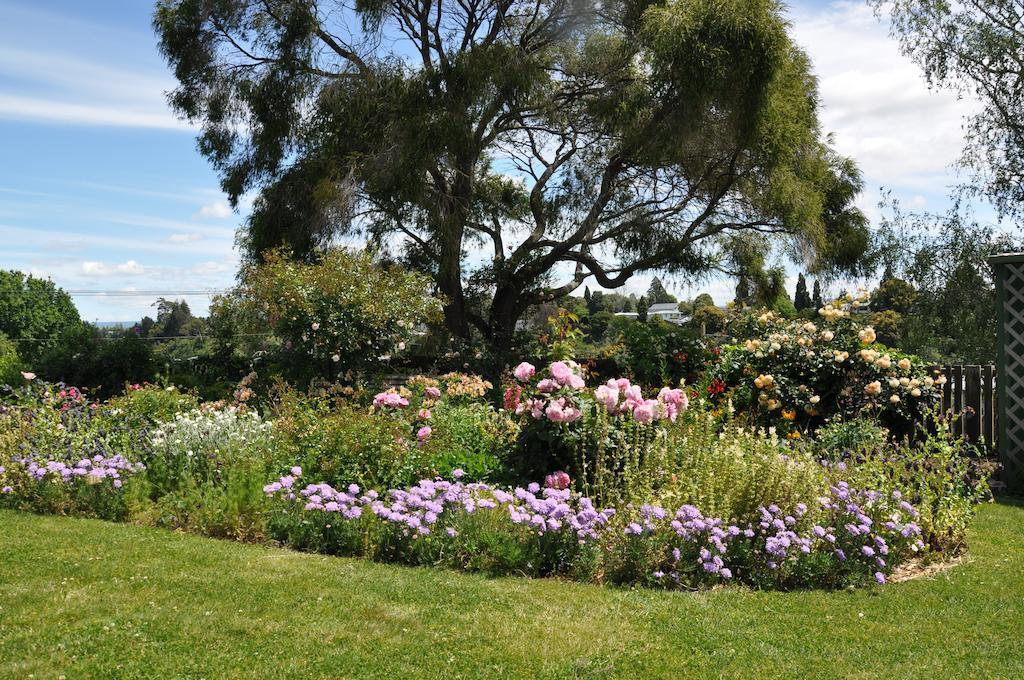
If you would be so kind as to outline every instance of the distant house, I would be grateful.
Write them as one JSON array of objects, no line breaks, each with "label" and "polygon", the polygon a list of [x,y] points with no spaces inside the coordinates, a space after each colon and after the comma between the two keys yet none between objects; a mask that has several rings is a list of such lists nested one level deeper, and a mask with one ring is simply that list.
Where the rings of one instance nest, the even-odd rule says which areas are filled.
[{"label": "distant house", "polygon": [[638,318],[638,313],[634,312],[616,312],[614,316],[630,318],[634,320]]},{"label": "distant house", "polygon": [[652,304],[647,310],[647,314],[648,318],[658,317],[670,323],[678,325],[682,325],[691,318],[678,310],[678,303],[660,303]]}]

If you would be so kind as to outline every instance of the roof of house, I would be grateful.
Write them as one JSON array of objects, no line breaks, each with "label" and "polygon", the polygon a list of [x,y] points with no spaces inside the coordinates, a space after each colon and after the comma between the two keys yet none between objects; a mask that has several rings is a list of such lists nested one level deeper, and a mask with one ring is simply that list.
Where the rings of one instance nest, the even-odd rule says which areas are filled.
[{"label": "roof of house", "polygon": [[655,313],[678,312],[678,303],[673,303],[658,303],[650,305],[647,310],[648,314]]}]

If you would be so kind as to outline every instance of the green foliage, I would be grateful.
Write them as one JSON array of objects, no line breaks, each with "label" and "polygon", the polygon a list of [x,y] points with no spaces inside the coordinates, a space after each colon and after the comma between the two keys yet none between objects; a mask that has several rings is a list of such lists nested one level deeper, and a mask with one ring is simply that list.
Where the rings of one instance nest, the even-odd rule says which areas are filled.
[{"label": "green foliage", "polygon": [[324,375],[336,376],[350,369],[365,369],[378,366],[393,354],[402,352],[412,340],[415,327],[435,318],[440,309],[439,301],[427,293],[430,282],[421,275],[396,267],[383,267],[368,251],[356,252],[338,248],[322,252],[314,263],[292,261],[283,251],[268,252],[262,264],[248,267],[243,273],[243,295],[263,309],[271,326],[286,342],[284,352],[298,360],[299,367],[310,367]]},{"label": "green foliage", "polygon": [[961,438],[953,437],[946,423],[936,420],[922,436],[893,448],[864,448],[848,458],[847,468],[843,474],[855,484],[868,485],[872,488],[892,490],[902,499],[912,504],[921,513],[917,521],[922,526],[922,536],[932,549],[954,555],[966,548],[967,530],[979,503],[992,497],[987,482],[995,467],[983,458],[980,452]]},{"label": "green foliage", "polygon": [[704,306],[695,310],[692,316],[692,323],[697,329],[702,329],[707,333],[716,333],[720,332],[725,328],[727,321],[727,313],[723,310],[713,306]]},{"label": "green foliage", "polygon": [[154,359],[152,343],[144,340],[130,330],[114,336],[101,335],[98,329],[87,324],[82,324],[68,335],[65,342],[47,351],[39,361],[39,375],[44,379],[91,387],[101,396],[108,396],[119,393],[125,383],[139,383],[155,380],[157,367]]},{"label": "green foliage", "polygon": [[967,215],[955,210],[942,215],[904,213],[897,202],[892,202],[878,235],[877,249],[885,254],[885,265],[904,283],[889,283],[880,287],[883,303],[897,312],[912,303],[911,310],[904,314],[901,332],[901,348],[937,363],[993,363],[996,355],[996,307],[994,281],[988,258],[1002,252],[1012,252],[1020,248],[1020,239],[1000,230],[971,221]]},{"label": "green foliage", "polygon": [[69,295],[52,282],[11,270],[0,272],[0,333],[17,342],[19,352],[27,365],[35,368],[40,357],[45,350],[64,344],[71,340],[66,336],[80,325],[79,315]]},{"label": "green foliage", "polygon": [[[774,238],[759,245],[803,253],[816,269],[856,270],[868,237],[865,220],[852,201],[862,182],[851,162],[834,154],[819,127],[817,87],[806,55],[791,41],[781,5],[771,0],[594,3],[515,0],[495,4],[411,4],[398,1],[289,3],[275,9],[258,0],[224,3],[160,0],[153,18],[161,48],[179,83],[169,99],[177,112],[203,127],[198,148],[212,161],[232,202],[251,190],[259,193],[241,243],[252,260],[284,244],[305,259],[337,237],[365,236],[377,243],[396,244],[405,262],[431,276],[445,303],[446,328],[465,343],[479,334],[499,357],[509,350],[516,321],[533,305],[565,297],[591,275],[603,287],[616,288],[641,271],[696,275],[711,273],[733,246],[729,234],[771,229]],[[511,163],[530,181],[512,180],[499,169]],[[481,246],[496,255],[482,261],[469,255]],[[555,281],[568,264],[574,269],[569,281]],[[408,26],[433,26],[431,31],[408,30]],[[615,252],[614,263],[598,255]]]},{"label": "green foliage", "polygon": [[648,289],[646,296],[652,304],[677,302],[677,298],[667,292],[660,278],[655,277],[652,281]]},{"label": "green foliage", "polygon": [[0,385],[4,385],[15,386],[20,384],[23,379],[21,373],[24,368],[17,350],[16,344],[12,342],[2,333],[0,333]]},{"label": "green foliage", "polygon": [[818,452],[824,459],[836,461],[868,455],[885,448],[888,440],[888,431],[869,418],[854,418],[849,421],[835,416],[815,431],[814,440]]},{"label": "green foliage", "polygon": [[878,287],[872,294],[871,309],[875,311],[893,311],[903,315],[912,310],[916,302],[917,292],[912,284],[899,278],[883,278]]},{"label": "green foliage", "polygon": [[128,386],[124,393],[109,400],[109,406],[124,414],[125,419],[131,422],[141,422],[147,425],[153,425],[174,420],[177,415],[196,410],[199,406],[199,402],[195,394],[183,391],[175,387],[163,387],[151,384],[141,385],[135,384]]},{"label": "green foliage", "polygon": [[670,432],[668,447],[672,482],[661,496],[671,505],[693,504],[706,514],[726,518],[737,523],[757,521],[759,508],[774,503],[791,509],[801,502],[813,507],[822,490],[825,477],[824,471],[812,454],[792,447],[787,441],[773,434],[761,433],[733,424],[725,413],[709,411],[706,402],[694,400],[684,422]]},{"label": "green foliage", "polygon": [[794,298],[794,306],[797,312],[813,308],[813,302],[807,288],[806,280],[803,273],[799,273]]}]

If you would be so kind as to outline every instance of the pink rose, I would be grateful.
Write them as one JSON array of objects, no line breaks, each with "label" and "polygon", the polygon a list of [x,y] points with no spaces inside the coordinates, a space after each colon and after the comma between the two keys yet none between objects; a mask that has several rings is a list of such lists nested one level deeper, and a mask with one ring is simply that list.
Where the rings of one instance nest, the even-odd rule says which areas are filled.
[{"label": "pink rose", "polygon": [[425,420],[431,419],[432,415],[430,410],[425,408],[421,408],[418,413],[418,418]]},{"label": "pink rose", "polygon": [[530,380],[535,375],[536,371],[535,367],[531,364],[527,362],[521,362],[514,370],[514,374],[517,380],[524,383]]},{"label": "pink rose", "polygon": [[32,372],[22,371],[21,374],[24,379],[30,381],[35,379],[36,378],[36,374]]},{"label": "pink rose", "polygon": [[656,407],[657,402],[648,401],[636,406],[633,410],[633,417],[638,423],[645,424],[652,422],[655,419]]},{"label": "pink rose", "polygon": [[439,388],[435,387],[428,387],[425,392],[426,396],[435,399],[441,397],[441,392]]},{"label": "pink rose", "polygon": [[422,443],[429,439],[432,433],[432,428],[429,426],[422,426],[417,432],[417,438],[421,444]]},{"label": "pink rose", "polygon": [[568,385],[571,379],[574,374],[570,368],[565,362],[557,361],[550,364],[550,372],[551,374],[557,382],[563,385]]},{"label": "pink rose", "polygon": [[537,386],[538,391],[545,393],[549,393],[555,391],[559,387],[558,383],[553,380],[545,378],[538,383]]},{"label": "pink rose", "polygon": [[570,486],[571,481],[569,475],[563,471],[557,471],[550,474],[545,477],[545,487],[561,490],[566,489]]},{"label": "pink rose", "polygon": [[400,408],[408,405],[409,403],[407,399],[394,392],[383,392],[377,394],[373,401],[373,406],[380,408],[385,407]]},{"label": "pink rose", "polygon": [[617,411],[619,395],[619,390],[611,380],[609,385],[602,385],[597,388],[594,393],[595,399],[604,406],[608,413],[613,414]]}]

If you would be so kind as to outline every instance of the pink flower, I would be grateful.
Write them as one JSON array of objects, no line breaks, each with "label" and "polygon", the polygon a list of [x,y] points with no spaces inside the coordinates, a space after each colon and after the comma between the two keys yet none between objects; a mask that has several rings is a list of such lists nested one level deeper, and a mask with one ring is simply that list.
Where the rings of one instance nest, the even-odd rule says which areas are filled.
[{"label": "pink flower", "polygon": [[435,399],[441,397],[441,392],[439,388],[435,387],[428,387],[425,392],[426,396]]},{"label": "pink flower", "polygon": [[422,443],[429,439],[432,433],[432,428],[428,426],[422,426],[417,432],[417,438],[421,444]]},{"label": "pink flower", "polygon": [[632,410],[644,403],[640,386],[636,385],[629,385],[624,389],[625,403],[625,408]]},{"label": "pink flower", "polygon": [[545,393],[549,393],[555,391],[559,386],[557,382],[553,380],[545,378],[538,383],[537,386],[538,391]]},{"label": "pink flower", "polygon": [[604,406],[608,413],[615,414],[618,405],[619,395],[619,391],[613,380],[609,384],[599,386],[594,393],[595,399]]},{"label": "pink flower", "polygon": [[569,379],[568,385],[573,389],[579,390],[585,388],[585,381],[581,377],[574,374]]},{"label": "pink flower", "polygon": [[563,385],[568,385],[574,375],[572,370],[565,362],[557,361],[550,364],[550,372],[551,374],[557,382]]},{"label": "pink flower", "polygon": [[560,470],[550,474],[545,477],[545,487],[561,490],[568,488],[571,482],[569,475],[565,472]]},{"label": "pink flower", "polygon": [[652,422],[655,418],[658,401],[650,400],[637,406],[633,410],[633,417],[638,423],[645,424]]},{"label": "pink flower", "polygon": [[522,387],[514,384],[507,388],[504,394],[503,404],[504,410],[520,412],[518,410],[522,393]]},{"label": "pink flower", "polygon": [[430,410],[426,408],[421,408],[418,412],[418,418],[425,420],[431,419],[432,415]]},{"label": "pink flower", "polygon": [[536,371],[535,367],[531,364],[527,362],[521,362],[514,370],[514,374],[517,380],[521,382],[527,382],[535,375]]},{"label": "pink flower", "polygon": [[631,384],[628,378],[620,378],[616,380],[609,380],[609,387],[613,382],[620,391],[624,391],[631,386]]},{"label": "pink flower", "polygon": [[36,374],[32,372],[22,371],[21,374],[24,379],[30,381],[35,379],[36,378]]},{"label": "pink flower", "polygon": [[573,422],[581,417],[582,413],[577,409],[572,406],[567,404],[565,398],[560,398],[549,403],[545,411],[547,418],[553,422],[562,422],[566,423]]},{"label": "pink flower", "polygon": [[379,393],[374,397],[373,406],[380,408],[385,407],[400,408],[409,405],[408,400],[397,393],[391,391]]}]

